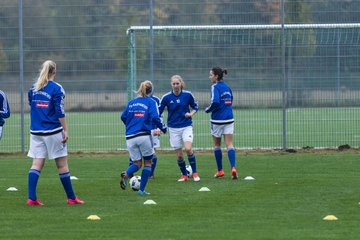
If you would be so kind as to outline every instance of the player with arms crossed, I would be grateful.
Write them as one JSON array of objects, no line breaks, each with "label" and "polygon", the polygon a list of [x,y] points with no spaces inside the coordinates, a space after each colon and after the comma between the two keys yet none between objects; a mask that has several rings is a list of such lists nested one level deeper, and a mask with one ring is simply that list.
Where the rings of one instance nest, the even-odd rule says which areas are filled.
[{"label": "player with arms crossed", "polygon": [[[192,118],[198,110],[198,104],[193,94],[189,91],[183,90],[185,86],[183,79],[178,75],[171,76],[171,82],[172,90],[163,96],[160,103],[159,111],[161,116],[166,106],[168,111],[168,117],[167,124],[169,128],[170,141],[171,147],[173,147],[176,152],[178,165],[182,174],[178,182],[188,181],[188,177],[185,160],[184,161],[182,150],[182,142],[184,142],[184,146],[188,157],[188,160],[193,172],[193,181],[200,181],[200,178],[197,172],[196,163],[196,158],[192,148],[193,137]],[[190,112],[189,105],[192,109]]]},{"label": "player with arms crossed", "polygon": [[228,152],[228,157],[231,167],[231,175],[234,180],[238,178],[235,163],[236,165],[236,155],[235,150],[233,144],[234,122],[232,107],[233,97],[232,91],[228,85],[223,81],[224,74],[227,74],[227,70],[219,67],[213,67],[210,71],[209,79],[213,84],[211,88],[211,105],[205,109],[206,114],[211,112],[211,133],[213,137],[214,147],[214,153],[216,161],[217,166],[217,170],[214,177],[216,178],[223,177],[224,173],[222,163],[221,138],[223,134],[225,143]]},{"label": "player with arms crossed", "polygon": [[0,90],[0,141],[2,137],[3,124],[4,126],[5,122],[4,118],[9,118],[10,116],[10,108],[8,103],[7,98],[4,92]]},{"label": "player with arms crossed", "polygon": [[[145,188],[151,173],[151,161],[153,157],[154,151],[151,135],[160,135],[161,131],[166,134],[167,129],[159,117],[158,106],[156,102],[148,96],[152,93],[153,87],[151,81],[145,81],[141,83],[137,92],[138,97],[130,101],[121,115],[121,119],[125,125],[126,129],[126,142],[129,153],[133,163],[125,170],[127,171],[121,173],[120,187],[124,190],[126,189],[126,180],[142,167],[142,159],[144,159],[144,167],[142,171],[140,187],[138,194],[142,196],[148,195],[151,193],[146,192]],[[158,127],[158,129],[153,130],[153,123]]]},{"label": "player with arms crossed", "polygon": [[56,63],[50,60],[46,60],[42,65],[39,76],[35,84],[29,90],[28,95],[28,99],[30,107],[30,117],[31,121],[30,128],[30,145],[28,154],[33,160],[32,165],[28,174],[28,205],[45,205],[37,199],[36,188],[41,171],[44,167],[46,155],[51,159],[55,159],[56,165],[58,169],[60,179],[66,193],[68,199],[66,204],[83,204],[84,202],[76,197],[71,182],[67,156],[68,126],[65,118],[64,105],[65,92],[61,85],[54,81],[56,73]]}]

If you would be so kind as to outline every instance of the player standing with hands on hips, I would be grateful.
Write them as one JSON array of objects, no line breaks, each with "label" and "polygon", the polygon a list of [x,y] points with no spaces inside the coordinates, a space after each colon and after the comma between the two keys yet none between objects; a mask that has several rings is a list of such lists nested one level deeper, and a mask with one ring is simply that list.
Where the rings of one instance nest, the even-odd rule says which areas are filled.
[{"label": "player standing with hands on hips", "polygon": [[28,176],[28,205],[45,205],[37,199],[36,188],[41,171],[44,167],[46,155],[50,159],[54,159],[57,167],[60,179],[67,196],[67,204],[84,204],[85,202],[77,198],[73,190],[70,175],[67,156],[68,126],[65,118],[64,105],[65,92],[61,85],[54,81],[56,73],[56,63],[50,60],[46,60],[42,65],[37,81],[29,90],[28,95],[28,99],[30,107],[30,117],[31,121],[30,128],[30,144],[28,157],[34,158]]},{"label": "player standing with hands on hips", "polygon": [[233,144],[234,122],[232,107],[233,97],[232,91],[228,85],[223,81],[223,76],[227,74],[227,70],[219,67],[213,67],[210,71],[209,79],[213,84],[211,88],[211,105],[205,109],[206,114],[211,112],[211,133],[213,137],[214,147],[214,153],[216,161],[217,166],[217,170],[214,176],[216,178],[223,177],[224,173],[222,163],[221,138],[223,134],[225,143],[227,149],[228,157],[231,167],[231,176],[234,180],[238,178],[236,167],[236,155],[235,150]]},{"label": "player standing with hands on hips", "polygon": [[[178,75],[171,76],[171,82],[172,90],[163,96],[161,100],[159,110],[161,116],[166,106],[167,107],[168,113],[167,124],[169,128],[170,142],[171,147],[175,149],[177,157],[177,161],[182,175],[178,181],[181,182],[188,181],[188,177],[186,169],[186,164],[183,157],[182,148],[183,141],[188,160],[193,172],[193,180],[197,182],[200,178],[197,172],[196,163],[196,158],[192,148],[193,137],[192,118],[198,110],[198,104],[195,98],[190,91],[184,90],[185,85],[183,79]],[[189,105],[192,109],[190,112]]]},{"label": "player standing with hands on hips", "polygon": [[[151,173],[151,163],[154,153],[153,143],[152,141],[151,134],[156,135],[160,135],[161,131],[165,134],[167,130],[165,126],[162,122],[159,116],[158,107],[157,103],[150,97],[153,91],[153,84],[149,81],[145,81],[141,83],[137,92],[138,97],[130,101],[121,115],[121,119],[125,125],[126,129],[126,142],[130,157],[133,163],[125,170],[127,171],[121,173],[120,187],[124,190],[126,189],[126,180],[142,167],[142,159],[144,159],[144,167],[142,171],[140,186],[138,194],[142,196],[148,195],[151,193],[146,192],[145,188]],[[159,128],[153,129],[153,123]]]},{"label": "player standing with hands on hips", "polygon": [[5,124],[5,120],[3,119],[11,117],[10,116],[10,109],[7,98],[4,92],[0,90],[0,139],[1,141],[2,135],[3,125]]}]

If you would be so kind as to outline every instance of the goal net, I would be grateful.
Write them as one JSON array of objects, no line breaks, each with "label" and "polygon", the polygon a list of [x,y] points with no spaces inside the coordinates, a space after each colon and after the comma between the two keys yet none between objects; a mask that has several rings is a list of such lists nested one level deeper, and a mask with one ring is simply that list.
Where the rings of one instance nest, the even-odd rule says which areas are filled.
[{"label": "goal net", "polygon": [[[234,104],[234,109],[283,109],[300,108],[304,109],[315,108],[349,107],[360,106],[360,24],[286,24],[282,32],[282,25],[235,25],[213,26],[152,26],[152,35],[149,26],[132,26],[127,31],[129,44],[128,53],[128,97],[132,98],[139,82],[149,78],[152,71],[156,93],[161,96],[165,92],[170,90],[170,77],[175,74],[179,74],[184,78],[187,88],[195,94],[202,108],[208,104],[210,84],[208,77],[210,68],[214,66],[220,66],[228,69],[228,74],[225,79],[234,92],[235,97]],[[266,121],[260,127],[264,128],[263,134],[274,135],[272,143],[256,143],[256,146],[270,147],[281,146],[282,133],[284,124],[288,124],[290,129],[296,118],[291,123],[288,118],[286,123],[282,122],[280,113],[280,119],[273,116],[265,116]],[[316,137],[305,131],[311,127],[303,125],[303,130],[293,129],[301,133],[293,138],[289,138],[290,145],[299,146],[309,145],[322,146],[338,145],[337,140],[320,143],[311,143]],[[314,130],[318,128],[318,119],[303,119],[298,120],[314,126]],[[349,115],[343,120],[346,125],[353,126],[357,120]],[[351,138],[347,133],[350,129],[340,129],[341,138],[346,139]],[[332,134],[331,126],[318,134],[319,139],[325,133]],[[149,49],[150,36],[153,36],[153,49]],[[339,119],[326,119],[335,124]],[[198,120],[208,123],[207,115],[205,119]],[[286,44],[282,48],[282,38]],[[281,77],[284,70],[286,78]],[[202,134],[208,134],[208,128]],[[252,145],[247,143],[243,146]]]}]

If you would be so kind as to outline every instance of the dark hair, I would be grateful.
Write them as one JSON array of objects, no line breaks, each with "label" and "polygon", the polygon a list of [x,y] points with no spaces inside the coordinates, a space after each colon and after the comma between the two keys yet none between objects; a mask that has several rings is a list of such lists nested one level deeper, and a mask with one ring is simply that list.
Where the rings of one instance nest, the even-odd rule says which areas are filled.
[{"label": "dark hair", "polygon": [[219,67],[214,67],[210,70],[214,73],[213,74],[217,76],[217,80],[219,81],[223,79],[224,73],[225,75],[227,74],[227,70],[225,69],[223,69]]}]

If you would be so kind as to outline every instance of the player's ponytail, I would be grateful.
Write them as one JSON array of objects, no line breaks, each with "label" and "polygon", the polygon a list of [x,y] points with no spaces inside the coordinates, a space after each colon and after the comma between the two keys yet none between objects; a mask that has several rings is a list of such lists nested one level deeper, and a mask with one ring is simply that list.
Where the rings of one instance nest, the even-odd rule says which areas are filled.
[{"label": "player's ponytail", "polygon": [[55,62],[51,61],[52,60],[47,60],[42,64],[42,68],[40,70],[39,76],[35,84],[35,90],[38,91],[42,89],[48,84],[49,78],[53,76],[56,72],[56,66]]},{"label": "player's ponytail", "polygon": [[137,94],[142,97],[148,96],[147,95],[152,93],[153,89],[153,86],[151,81],[147,80],[143,82],[140,85],[138,91],[137,89]]},{"label": "player's ponytail", "polygon": [[227,69],[223,69],[219,67],[213,67],[211,70],[216,77],[217,75],[217,80],[220,81],[222,80],[224,75],[227,75]]}]

